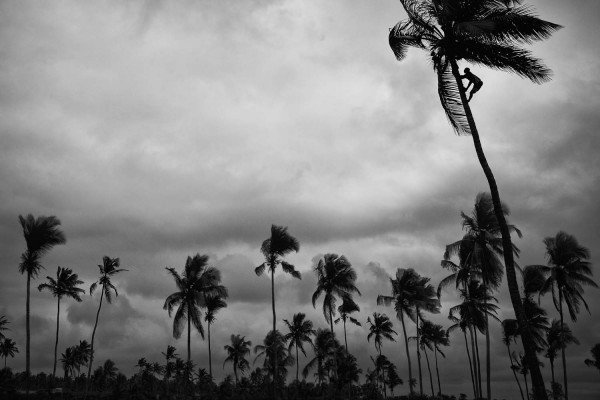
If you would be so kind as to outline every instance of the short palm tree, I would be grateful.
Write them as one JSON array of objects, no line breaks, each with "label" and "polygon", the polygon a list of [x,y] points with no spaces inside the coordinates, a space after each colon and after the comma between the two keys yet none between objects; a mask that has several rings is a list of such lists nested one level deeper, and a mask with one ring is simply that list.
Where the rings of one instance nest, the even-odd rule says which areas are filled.
[{"label": "short palm tree", "polygon": [[204,331],[201,319],[200,308],[205,306],[205,295],[217,295],[223,297],[227,297],[227,289],[222,285],[220,285],[221,277],[220,272],[217,268],[208,266],[208,256],[197,254],[193,257],[188,257],[185,264],[183,274],[181,275],[173,268],[169,267],[165,268],[175,281],[178,291],[168,296],[165,301],[163,309],[167,310],[170,317],[175,308],[177,308],[174,318],[173,325],[173,337],[177,339],[181,337],[184,325],[187,321],[187,361],[189,362],[191,358],[191,324],[195,327],[204,339]]},{"label": "short palm tree", "polygon": [[455,132],[471,135],[479,161],[489,185],[502,237],[502,244],[510,296],[515,312],[524,332],[523,339],[527,350],[526,355],[532,366],[533,392],[541,399],[547,398],[537,360],[528,332],[519,294],[509,229],[502,212],[501,202],[496,180],[484,154],[475,121],[462,82],[458,64],[461,60],[515,73],[538,84],[550,79],[551,73],[542,63],[520,45],[547,38],[561,26],[537,18],[529,7],[511,7],[521,0],[484,0],[475,2],[447,0],[400,0],[408,16],[408,20],[399,22],[389,33],[389,43],[397,59],[404,60],[409,46],[420,48],[429,52],[438,80],[438,91],[442,106]]},{"label": "short palm tree", "polygon": [[[475,366],[470,351],[466,332],[468,330],[471,337],[471,343],[473,344],[472,318],[468,313],[468,308],[462,307],[455,313],[451,312],[448,318],[454,323],[447,330],[448,334],[459,328],[463,333],[465,342],[466,352],[470,370],[470,375],[473,387],[474,398],[478,398],[478,390],[476,384],[476,373]],[[473,346],[472,352],[475,351]]]},{"label": "short palm tree", "polygon": [[216,313],[221,309],[227,307],[227,304],[222,296],[217,294],[215,295],[204,295],[204,302],[206,310],[204,319],[207,324],[207,331],[209,354],[209,375],[212,380],[212,362],[211,345],[211,341],[210,328],[216,319]]},{"label": "short palm tree", "polygon": [[236,387],[238,384],[238,370],[243,373],[244,373],[249,366],[249,363],[245,357],[250,354],[250,346],[252,345],[251,341],[246,341],[245,336],[235,335],[231,335],[231,345],[225,345],[224,348],[227,351],[228,357],[224,360],[223,367],[226,363],[231,362],[233,366],[236,383]]},{"label": "short palm tree", "polygon": [[297,366],[296,381],[299,381],[299,354],[298,349],[300,349],[306,358],[306,353],[303,347],[304,343],[308,343],[312,346],[313,344],[311,336],[315,336],[316,332],[313,328],[313,323],[309,320],[305,320],[305,313],[298,313],[293,315],[291,324],[288,320],[284,320],[284,321],[289,331],[284,337],[284,341],[288,343],[288,350],[291,350],[292,346],[296,348],[296,362]]},{"label": "short palm tree", "polygon": [[[272,331],[277,332],[276,323],[275,293],[274,288],[274,272],[279,264],[285,273],[291,274],[294,278],[301,279],[301,273],[295,270],[295,266],[283,260],[282,258],[293,251],[298,252],[300,247],[298,240],[287,232],[287,227],[272,225],[271,230],[271,236],[262,243],[260,250],[266,261],[255,269],[256,275],[261,276],[267,268],[271,275],[272,316],[273,314]],[[279,362],[275,358],[272,360],[274,372],[273,379],[278,376],[277,371]],[[273,384],[273,398],[276,398],[276,385],[274,379]]]},{"label": "short palm tree", "polygon": [[[561,325],[564,321],[563,302],[565,303],[572,321],[576,321],[581,303],[589,310],[588,306],[583,296],[583,284],[597,288],[598,286],[591,278],[592,274],[591,265],[589,261],[590,254],[587,248],[579,244],[574,236],[561,231],[554,237],[548,237],[544,239],[548,266],[539,265],[533,267],[542,271],[547,278],[539,291],[541,296],[551,291],[555,307],[559,312]],[[562,354],[564,389],[565,400],[568,400],[568,386],[565,353],[565,348],[561,347]]]},{"label": "short palm tree", "polygon": [[319,387],[327,376],[328,369],[327,371],[328,362],[335,354],[335,350],[337,347],[336,341],[330,330],[322,329],[318,328],[315,335],[313,348],[315,355],[315,357],[309,361],[303,370],[303,377],[306,378],[310,370],[314,369],[316,366],[316,375]]},{"label": "short palm tree", "polygon": [[585,361],[584,361],[587,366],[594,367],[600,371],[600,343],[594,345],[590,351],[592,355],[592,359],[585,359]]},{"label": "short palm tree", "polygon": [[355,312],[359,312],[360,310],[359,306],[355,303],[351,296],[343,296],[342,301],[342,305],[338,306],[338,310],[340,317],[335,320],[334,323],[338,324],[341,320],[343,322],[345,346],[346,352],[348,352],[347,340],[346,329],[346,322],[349,321],[354,324],[358,326],[362,326],[360,322],[356,319],[349,315]]},{"label": "short palm tree", "polygon": [[508,353],[512,371],[518,386],[521,396],[522,400],[524,400],[524,397],[521,385],[517,375],[517,372],[513,360],[511,352],[510,345],[512,342],[516,342],[516,339],[519,335],[518,323],[516,319],[504,319],[501,323],[503,335],[502,337],[502,341],[507,348]]},{"label": "short palm tree", "polygon": [[60,361],[62,365],[64,372],[64,379],[66,380],[69,376],[73,377],[75,370],[77,366],[77,362],[75,354],[75,347],[68,347],[61,355]]},{"label": "short palm tree", "polygon": [[7,364],[7,359],[9,356],[14,359],[15,353],[19,352],[15,342],[12,339],[4,337],[4,338],[0,340],[0,356],[4,357],[4,368],[6,368]]},{"label": "short palm tree", "polygon": [[[254,363],[260,358],[264,356],[263,367],[267,372],[268,374],[273,376],[274,387],[283,384],[287,375],[287,368],[293,365],[295,357],[291,356],[285,342],[284,337],[279,331],[270,331],[263,340],[263,344],[257,345],[254,348],[254,353],[257,354],[253,362]],[[277,364],[273,365],[276,359]]]},{"label": "short palm tree", "polygon": [[22,227],[24,236],[26,243],[26,250],[21,256],[21,260],[19,266],[19,270],[21,274],[27,273],[26,312],[26,390],[29,394],[30,356],[30,286],[31,278],[37,277],[41,268],[41,258],[55,246],[66,243],[66,239],[64,233],[60,230],[61,221],[54,216],[40,216],[36,219],[32,214],[28,214],[25,218],[19,215],[19,221]]},{"label": "short palm tree", "polygon": [[[382,360],[381,348],[383,343],[383,338],[391,341],[395,341],[393,335],[397,335],[397,332],[393,330],[393,325],[389,318],[387,315],[374,312],[372,316],[374,318],[368,317],[367,322],[369,325],[369,333],[367,337],[368,342],[373,336],[375,348],[378,352],[378,361]],[[382,369],[378,368],[380,372],[380,380],[382,381],[384,390],[384,396],[386,396],[384,377],[384,373]]]},{"label": "short palm tree", "polygon": [[436,372],[438,384],[438,395],[441,396],[441,382],[439,372],[438,363],[438,359],[437,355],[438,353],[445,358],[445,355],[440,348],[442,346],[446,347],[450,345],[450,342],[448,333],[442,326],[434,323],[429,332],[429,341],[433,348],[435,360]]},{"label": "short palm tree", "polygon": [[59,334],[60,306],[60,301],[63,296],[72,298],[79,302],[83,301],[79,295],[86,292],[77,286],[83,284],[83,281],[78,279],[78,275],[68,268],[63,268],[59,266],[56,275],[56,279],[49,276],[47,278],[49,283],[44,283],[39,285],[37,289],[41,291],[45,289],[50,291],[57,300],[57,312],[56,335],[54,354],[54,360],[52,377],[56,377],[57,353]]},{"label": "short palm tree", "polygon": [[330,327],[332,334],[335,335],[333,329],[333,317],[336,312],[336,300],[356,293],[360,295],[360,292],[355,285],[357,276],[355,271],[345,256],[330,253],[325,255],[318,262],[314,269],[317,276],[317,287],[312,297],[312,301],[313,307],[316,307],[316,302],[321,295],[324,295],[323,302],[323,314]]},{"label": "short palm tree", "polygon": [[414,306],[414,301],[417,295],[417,286],[419,285],[420,275],[411,268],[407,269],[397,268],[395,279],[390,278],[390,282],[392,287],[391,295],[378,295],[376,304],[389,306],[393,303],[398,318],[401,322],[405,344],[405,348],[408,365],[409,379],[409,388],[411,395],[413,394],[413,387],[410,382],[413,382],[411,361],[405,324],[404,315],[408,316],[410,320],[416,323],[416,310]]},{"label": "short palm tree", "polygon": [[90,360],[91,355],[92,351],[91,345],[85,340],[81,340],[78,345],[73,347],[73,356],[75,360],[75,368],[77,369],[78,377],[81,367],[86,365]]},{"label": "short palm tree", "polygon": [[100,286],[101,294],[98,310],[96,316],[94,328],[92,334],[90,349],[90,360],[89,360],[87,377],[88,383],[87,388],[89,388],[89,382],[91,374],[94,357],[94,340],[104,296],[109,304],[112,302],[112,293],[114,292],[115,296],[118,296],[118,292],[110,279],[119,273],[128,270],[120,268],[120,262],[119,258],[111,258],[107,256],[103,256],[103,265],[98,265],[100,272],[100,278],[90,286],[89,292],[91,297],[98,286]]},{"label": "short palm tree", "polygon": [[[555,319],[551,323],[550,327],[547,331],[546,336],[547,349],[546,347],[545,357],[549,359],[551,368],[552,385],[553,389],[555,385],[554,362],[560,350],[564,358],[564,356],[566,347],[571,344],[575,344],[579,345],[579,340],[575,337],[567,324]],[[565,367],[564,362],[563,364],[563,370]],[[566,386],[565,389],[565,395],[566,393]]]}]

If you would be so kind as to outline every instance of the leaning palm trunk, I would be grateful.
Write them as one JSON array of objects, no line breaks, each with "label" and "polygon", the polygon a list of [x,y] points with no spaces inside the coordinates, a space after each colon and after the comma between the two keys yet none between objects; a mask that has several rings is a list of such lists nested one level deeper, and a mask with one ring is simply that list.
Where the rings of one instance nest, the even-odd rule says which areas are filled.
[{"label": "leaning palm trunk", "polygon": [[425,348],[424,347],[425,359],[426,357],[427,366],[429,374],[432,397],[434,397],[435,396],[433,383],[433,379],[429,361],[428,354]]},{"label": "leaning palm trunk", "polygon": [[478,366],[476,354],[476,340],[473,331],[473,327],[469,325],[471,344],[473,364],[473,375],[474,379],[475,391],[476,392],[475,397],[480,397],[480,388],[479,383]]},{"label": "leaning palm trunk", "polygon": [[441,396],[442,391],[441,390],[441,383],[439,373],[438,363],[437,352],[437,347],[434,347],[434,351],[435,361],[436,372],[438,384],[438,396]]},{"label": "leaning palm trunk", "polygon": [[407,358],[408,365],[409,381],[409,387],[410,393],[412,396],[413,392],[413,388],[412,383],[413,382],[412,373],[411,361],[408,343],[408,338],[406,332],[405,324],[402,310],[400,310],[400,316],[404,337],[406,354]]},{"label": "leaning palm trunk", "polygon": [[518,287],[513,255],[513,247],[508,226],[505,218],[495,178],[484,154],[472,113],[466,97],[456,60],[452,59],[450,61],[452,72],[458,86],[461,100],[469,126],[478,158],[489,185],[494,207],[494,211],[500,227],[502,238],[502,243],[508,287],[511,300],[519,326],[527,363],[531,366],[532,386],[535,399],[547,400],[547,395],[535,351],[536,347],[532,337],[527,319],[525,315]]},{"label": "leaning palm trunk", "polygon": [[562,359],[563,369],[564,391],[564,396],[565,400],[568,400],[568,387],[566,362],[565,353],[564,334],[563,310],[562,305],[562,290],[563,289],[559,288],[559,309],[561,324],[561,333],[560,331],[562,347],[561,348]]},{"label": "leaning palm trunk", "polygon": [[487,400],[491,400],[491,378],[490,374],[491,370],[490,365],[490,348],[489,325],[489,317],[487,311],[487,295],[488,293],[487,288],[486,279],[483,279],[484,293],[485,293],[484,300],[484,306],[486,311],[485,314],[485,322],[486,354],[486,380],[487,396]]},{"label": "leaning palm trunk", "polygon": [[512,357],[510,350],[510,346],[511,345],[507,344],[507,349],[511,366],[511,370],[512,370],[520,392],[522,400],[524,400],[524,397],[521,385],[519,380],[515,368],[514,370],[514,365]]},{"label": "leaning palm trunk", "polygon": [[478,345],[478,340],[477,331],[475,328],[474,332],[475,344],[475,352],[477,361],[478,381],[479,392],[478,393],[479,397],[483,397],[482,386],[482,377],[481,370],[480,355]]},{"label": "leaning palm trunk", "polygon": [[418,325],[419,327],[419,311],[417,306],[416,311],[416,318],[417,332],[416,336],[417,348],[417,356],[418,362],[419,376],[419,380],[420,394],[422,397],[423,393],[422,375],[421,360],[421,356],[419,344],[419,340],[420,338]]},{"label": "leaning palm trunk", "polygon": [[57,313],[57,318],[56,335],[54,353],[54,360],[52,378],[53,380],[56,376],[57,356],[57,352],[59,333],[59,329],[60,309],[60,296],[57,296],[58,300]]},{"label": "leaning palm trunk", "polygon": [[94,359],[94,341],[100,312],[105,291],[103,286],[102,290],[99,306],[96,317],[90,345],[90,357],[88,366],[88,370],[86,388],[86,396],[89,389],[90,383],[90,379],[93,361]]}]

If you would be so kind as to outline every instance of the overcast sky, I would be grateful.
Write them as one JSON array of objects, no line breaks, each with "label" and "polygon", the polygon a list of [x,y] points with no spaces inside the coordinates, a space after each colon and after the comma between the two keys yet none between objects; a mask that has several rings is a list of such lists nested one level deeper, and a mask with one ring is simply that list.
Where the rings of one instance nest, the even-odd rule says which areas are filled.
[{"label": "overcast sky", "polygon": [[[413,49],[402,63],[396,61],[387,43],[388,30],[405,15],[399,2],[391,0],[116,1],[0,1],[0,228],[0,314],[11,320],[9,333],[22,352],[7,364],[20,371],[25,365],[25,277],[18,273],[19,258],[25,247],[17,215],[55,215],[61,220],[68,244],[55,248],[42,260],[46,269],[32,284],[32,371],[52,371],[56,303],[49,293],[34,289],[60,266],[72,268],[89,285],[97,279],[102,256],[119,257],[126,272],[113,278],[120,294],[113,304],[103,307],[96,339],[97,363],[112,358],[120,370],[130,375],[139,357],[158,362],[169,343],[185,356],[185,339],[172,339],[172,320],[162,308],[165,298],[177,289],[165,266],[182,270],[188,255],[208,253],[230,291],[229,307],[218,314],[213,330],[213,368],[219,381],[232,367],[221,368],[230,334],[240,334],[258,345],[271,327],[270,279],[255,276],[253,269],[262,262],[259,246],[269,235],[271,224],[284,225],[301,242],[300,252],[287,258],[303,273],[299,282],[279,271],[276,276],[278,328],[296,312],[304,312],[319,327],[326,327],[325,318],[309,303],[316,284],[311,260],[325,253],[345,254],[357,271],[362,323],[375,311],[387,313],[401,331],[392,309],[375,306],[376,295],[390,293],[389,278],[398,267],[413,268],[436,284],[449,273],[439,267],[445,245],[462,237],[460,211],[470,212],[477,193],[488,189],[469,137],[456,137],[444,116],[437,95],[437,82],[426,53]],[[496,175],[503,201],[511,207],[511,220],[525,235],[514,242],[522,249],[520,265],[545,263],[543,239],[565,229],[591,250],[593,263],[599,255],[600,100],[599,1],[531,0],[541,17],[566,26],[549,40],[531,47],[554,71],[554,80],[539,86],[511,74],[470,66],[485,84],[471,103],[488,159]],[[582,312],[573,328],[582,345],[568,347],[569,391],[575,399],[593,399],[600,390],[598,372],[583,365],[592,346],[600,341],[600,289],[585,288],[592,315]],[[82,303],[62,301],[60,351],[85,339],[89,341],[99,298],[87,296]],[[452,336],[453,344],[441,364],[443,390],[449,394],[472,393],[461,336]],[[492,324],[494,398],[518,396],[498,324]],[[366,341],[367,328],[348,326],[349,347],[366,371],[376,348]],[[384,343],[383,349],[408,379],[402,343]],[[194,332],[191,355],[198,366],[208,367],[207,344]],[[448,327],[448,308],[459,301],[455,293],[445,292],[442,313],[431,319]],[[500,292],[501,318],[513,318],[505,283]],[[546,298],[550,317],[558,315]],[[545,358],[544,377],[551,375]]]}]

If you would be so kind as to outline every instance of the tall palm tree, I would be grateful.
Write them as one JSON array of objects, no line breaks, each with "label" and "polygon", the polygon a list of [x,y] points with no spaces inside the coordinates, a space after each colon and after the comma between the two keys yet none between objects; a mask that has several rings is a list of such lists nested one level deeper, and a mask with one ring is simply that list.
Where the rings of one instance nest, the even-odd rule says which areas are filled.
[{"label": "tall palm tree", "polygon": [[176,339],[180,338],[185,323],[187,322],[187,361],[189,362],[191,358],[191,324],[197,329],[204,340],[204,331],[201,319],[200,308],[205,306],[205,295],[217,295],[223,297],[227,297],[227,290],[224,285],[220,285],[221,277],[220,272],[217,268],[207,266],[209,256],[197,254],[193,257],[188,256],[182,275],[179,275],[175,269],[171,267],[165,268],[175,281],[178,291],[168,296],[165,301],[163,309],[167,310],[170,317],[174,309],[177,307],[174,318],[173,325],[173,335]]},{"label": "tall palm tree", "polygon": [[[541,296],[551,291],[554,304],[559,313],[561,324],[564,324],[563,303],[565,303],[572,321],[576,321],[581,302],[589,312],[588,306],[583,296],[583,285],[588,285],[597,288],[598,286],[591,278],[592,274],[591,265],[589,261],[590,254],[587,248],[579,244],[576,237],[559,230],[555,237],[548,237],[544,239],[548,266],[540,265],[533,267],[541,270],[547,278],[539,292]],[[565,353],[565,347],[561,347],[562,354],[564,389],[565,400],[568,400],[568,386]]]},{"label": "tall palm tree", "polygon": [[[300,247],[298,240],[287,232],[287,227],[272,225],[271,230],[271,236],[262,243],[260,251],[265,258],[265,262],[255,268],[256,275],[261,276],[267,268],[271,275],[272,314],[273,316],[272,329],[273,333],[277,330],[276,325],[275,291],[274,290],[274,273],[278,265],[281,265],[283,271],[292,275],[294,278],[301,279],[301,273],[296,271],[295,267],[282,259],[282,258],[293,251],[298,252]],[[272,359],[274,372],[273,379],[278,375],[277,370],[279,362],[276,358],[277,354],[275,354],[275,358]],[[276,398],[276,385],[274,379],[273,384],[273,398]]]},{"label": "tall palm tree", "polygon": [[252,345],[251,341],[246,341],[245,336],[235,335],[232,334],[230,338],[231,342],[231,345],[225,345],[224,348],[227,352],[228,356],[224,361],[223,368],[227,362],[231,362],[233,366],[236,383],[236,387],[238,384],[238,370],[243,373],[249,367],[249,363],[245,357],[250,354],[250,346]]},{"label": "tall palm tree", "polygon": [[330,253],[325,255],[318,262],[314,269],[317,276],[317,287],[312,297],[312,301],[313,307],[316,307],[316,302],[321,295],[324,294],[323,303],[323,313],[326,320],[329,323],[332,334],[335,335],[333,329],[333,317],[336,312],[336,300],[356,293],[360,295],[360,292],[355,285],[357,276],[355,271],[345,256]]},{"label": "tall palm tree", "polygon": [[291,324],[286,318],[284,321],[289,331],[284,337],[284,341],[288,343],[288,349],[290,352],[292,347],[296,347],[296,362],[297,366],[296,381],[299,381],[299,354],[298,349],[300,349],[306,358],[306,353],[303,347],[304,343],[309,343],[313,345],[311,336],[315,336],[316,332],[313,328],[313,323],[309,320],[305,320],[305,313],[298,313],[293,315]]},{"label": "tall palm tree", "polygon": [[509,229],[504,217],[497,183],[485,156],[472,112],[462,82],[458,64],[461,60],[515,73],[538,83],[549,80],[551,72],[543,64],[519,45],[547,38],[561,26],[537,18],[529,7],[512,7],[513,3],[519,4],[522,0],[482,0],[478,2],[446,0],[400,0],[408,15],[408,20],[399,22],[389,33],[389,43],[397,59],[405,59],[408,45],[429,51],[438,79],[438,91],[442,106],[456,133],[471,134],[479,161],[488,182],[501,231],[503,252],[511,301],[521,328],[527,357],[530,361],[534,394],[541,399],[547,398],[542,377],[526,323],[518,288]]},{"label": "tall palm tree", "polygon": [[224,299],[221,295],[216,294],[214,295],[204,295],[204,301],[206,309],[204,321],[207,323],[208,344],[209,352],[209,375],[212,380],[212,366],[211,343],[210,327],[216,319],[216,313],[221,309],[227,307],[227,304]]},{"label": "tall palm tree", "polygon": [[393,303],[398,318],[401,322],[403,331],[403,335],[405,343],[405,348],[408,365],[409,379],[409,388],[411,395],[414,393],[412,384],[413,380],[412,373],[411,361],[408,343],[408,337],[406,331],[406,327],[404,319],[404,315],[408,316],[410,320],[416,323],[416,311],[414,304],[417,294],[417,287],[419,284],[420,276],[413,268],[406,269],[398,268],[396,272],[396,279],[390,278],[392,288],[391,295],[378,295],[376,304],[389,306]]},{"label": "tall palm tree", "polygon": [[[579,345],[579,341],[573,334],[568,325],[559,320],[553,319],[549,329],[547,330],[546,337],[547,349],[546,347],[545,357],[549,359],[551,368],[552,385],[553,391],[555,385],[554,362],[557,356],[559,350],[562,351],[563,357],[565,348],[570,344],[575,344]],[[563,363],[563,369],[566,367]],[[565,388],[565,396],[566,394],[566,386]]]},{"label": "tall palm tree", "polygon": [[38,290],[41,291],[45,289],[50,291],[57,300],[57,317],[56,336],[54,352],[54,360],[52,377],[56,377],[57,355],[58,342],[59,334],[60,306],[60,301],[63,296],[72,298],[79,302],[83,301],[82,300],[79,293],[85,293],[85,290],[76,286],[83,284],[83,281],[79,280],[77,275],[71,269],[58,266],[56,277],[55,279],[47,275],[48,283],[43,283],[38,286]]},{"label": "tall palm tree", "polygon": [[9,322],[5,315],[1,316],[0,317],[0,340],[1,340],[5,338],[3,331],[10,330],[6,326]]},{"label": "tall palm tree", "polygon": [[89,292],[91,296],[99,285],[101,288],[101,295],[98,310],[96,316],[94,328],[92,334],[90,349],[90,358],[88,366],[86,394],[89,388],[89,384],[94,357],[94,341],[101,309],[104,297],[106,297],[106,300],[110,305],[112,301],[112,293],[114,292],[115,296],[118,296],[118,292],[110,279],[120,272],[128,271],[125,269],[120,268],[120,262],[119,258],[111,258],[107,256],[103,256],[103,265],[98,265],[100,273],[100,278],[90,286]]},{"label": "tall palm tree", "polygon": [[13,358],[14,358],[15,354],[19,352],[15,342],[11,339],[5,337],[0,340],[0,356],[4,357],[4,368],[6,368],[7,364],[7,359],[9,356]]},{"label": "tall palm tree", "polygon": [[508,353],[512,371],[518,386],[521,396],[522,400],[524,400],[524,397],[521,385],[517,375],[511,352],[510,345],[512,342],[516,342],[516,339],[519,335],[518,323],[516,319],[504,319],[501,323],[503,335],[502,337],[502,341],[507,348]]},{"label": "tall palm tree", "polygon": [[448,335],[456,329],[460,329],[463,333],[466,349],[466,353],[469,365],[470,370],[470,374],[472,381],[474,396],[476,398],[478,397],[478,393],[475,381],[476,379],[476,373],[474,370],[473,361],[471,357],[471,353],[469,350],[469,346],[466,332],[469,330],[470,334],[472,334],[470,317],[467,313],[463,314],[463,309],[461,308],[458,313],[458,315],[451,313],[448,318],[453,322],[453,325],[448,328],[447,331]]},{"label": "tall palm tree", "polygon": [[21,256],[21,260],[19,266],[19,270],[21,274],[27,273],[26,310],[26,392],[29,393],[30,357],[30,285],[31,279],[37,277],[41,268],[41,258],[51,250],[54,246],[67,243],[64,233],[60,229],[61,221],[54,216],[40,216],[36,219],[31,213],[25,217],[19,215],[19,221],[22,227],[24,236],[26,243],[26,250]]},{"label": "tall palm tree", "polygon": [[[482,192],[477,195],[471,216],[461,212],[462,222],[463,227],[467,232],[463,239],[447,246],[444,256],[446,261],[454,254],[461,254],[465,249],[469,249],[470,253],[466,255],[470,268],[471,273],[475,272],[481,280],[484,290],[492,292],[500,287],[503,275],[503,266],[499,257],[503,252],[500,228],[494,209],[493,201],[489,193]],[[489,323],[486,313],[486,328],[485,332],[486,342],[486,369],[487,397],[491,400],[491,377]],[[521,232],[513,225],[508,224],[509,232],[514,232],[521,238]],[[509,208],[502,202],[502,212],[506,218],[509,214]],[[518,257],[519,250],[513,245],[514,256]]]},{"label": "tall palm tree", "polygon": [[338,310],[340,317],[335,320],[334,323],[338,324],[341,320],[343,322],[345,346],[346,352],[348,352],[347,340],[346,329],[346,322],[349,321],[354,324],[358,326],[362,326],[360,322],[356,319],[349,315],[355,312],[359,312],[360,310],[359,306],[355,303],[351,296],[343,296],[342,301],[342,305],[338,306]]},{"label": "tall palm tree", "polygon": [[592,355],[592,359],[585,359],[584,361],[587,366],[594,367],[600,371],[600,343],[599,343],[595,345],[594,345],[590,351]]}]

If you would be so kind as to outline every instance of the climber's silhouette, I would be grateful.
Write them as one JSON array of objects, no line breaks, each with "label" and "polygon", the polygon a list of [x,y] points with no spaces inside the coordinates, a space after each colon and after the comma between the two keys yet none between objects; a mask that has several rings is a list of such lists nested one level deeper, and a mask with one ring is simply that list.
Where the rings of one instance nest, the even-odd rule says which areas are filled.
[{"label": "climber's silhouette", "polygon": [[464,70],[465,74],[460,76],[463,79],[468,79],[469,83],[465,89],[466,92],[472,84],[473,86],[470,92],[469,97],[467,100],[469,102],[472,98],[475,92],[476,93],[482,87],[483,83],[481,79],[472,73],[471,73],[469,68],[465,68]]}]

